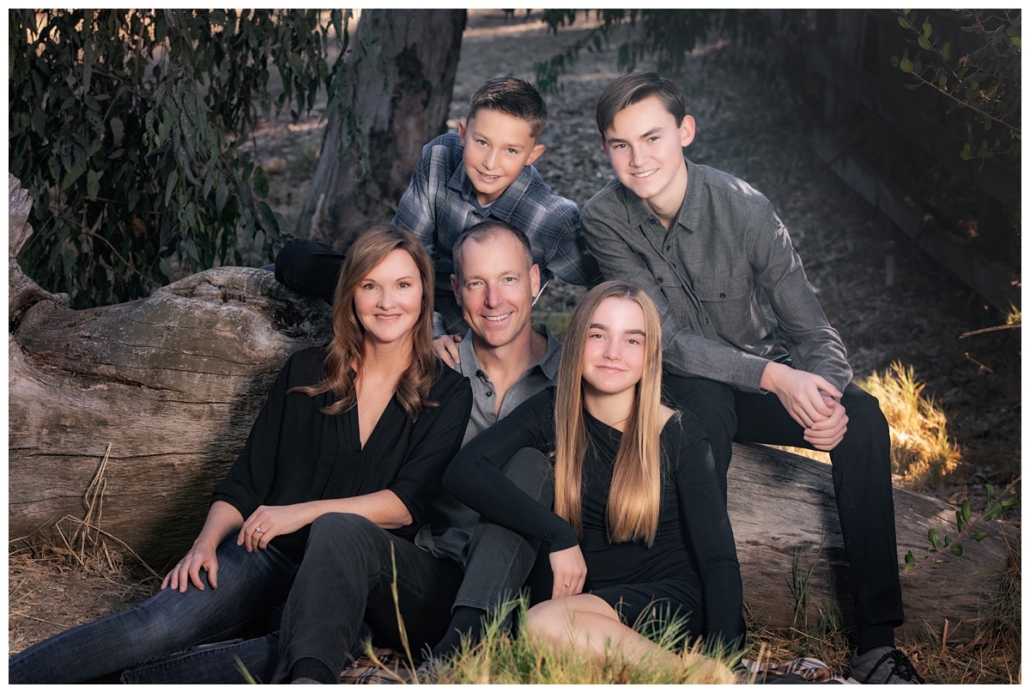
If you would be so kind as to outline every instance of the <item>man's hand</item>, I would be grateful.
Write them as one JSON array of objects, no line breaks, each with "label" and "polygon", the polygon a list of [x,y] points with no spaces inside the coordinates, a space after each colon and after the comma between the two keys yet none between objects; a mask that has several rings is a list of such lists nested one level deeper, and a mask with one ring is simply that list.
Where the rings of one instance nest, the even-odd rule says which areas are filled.
[{"label": "man's hand", "polygon": [[445,334],[433,340],[433,345],[439,358],[455,370],[460,363],[460,359],[457,344],[462,341],[462,335],[447,335]]},{"label": "man's hand", "polygon": [[587,572],[587,567],[580,547],[576,545],[568,549],[552,552],[548,555],[554,579],[552,595],[552,599],[577,595],[582,592]]},{"label": "man's hand", "polygon": [[764,370],[760,385],[762,389],[775,393],[791,417],[806,429],[812,429],[815,424],[831,417],[833,410],[826,402],[824,395],[838,399],[844,396],[836,388],[821,376],[804,371],[794,369],[776,362],[769,362]]},{"label": "man's hand", "polygon": [[805,429],[804,436],[805,440],[817,450],[830,451],[840,443],[847,429],[848,418],[843,405],[831,398],[824,395],[823,399],[825,404],[833,410],[830,417],[814,424],[811,428]]}]

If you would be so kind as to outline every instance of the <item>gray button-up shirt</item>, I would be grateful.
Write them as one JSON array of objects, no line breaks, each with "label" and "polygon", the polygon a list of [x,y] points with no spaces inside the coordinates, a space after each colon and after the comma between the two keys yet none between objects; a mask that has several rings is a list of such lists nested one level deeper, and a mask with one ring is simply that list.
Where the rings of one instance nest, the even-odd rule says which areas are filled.
[{"label": "gray button-up shirt", "polygon": [[[500,410],[495,413],[497,393],[487,374],[481,368],[473,346],[471,329],[458,344],[460,363],[457,370],[469,378],[473,393],[472,413],[462,443],[462,447],[478,434],[506,416],[523,402],[553,383],[556,378],[563,344],[550,333],[545,325],[536,325],[533,329],[547,338],[547,350],[540,360],[526,371],[519,380],[508,389]],[[465,549],[479,515],[444,492],[444,499],[436,505],[438,516],[430,519],[430,526],[445,528],[440,531],[431,531],[424,527],[416,537],[415,543],[439,557],[448,557],[463,563]]]},{"label": "gray button-up shirt", "polygon": [[[769,200],[746,183],[726,173],[688,162],[688,187],[680,211],[668,231],[637,196],[615,179],[584,205],[581,215],[587,243],[606,280],[621,279],[639,283],[656,303],[661,317],[665,366],[675,374],[707,377],[746,391],[760,391],[760,380],[768,360],[790,361],[795,368],[819,374],[842,391],[853,376],[840,335],[828,323],[805,276],[800,259],[791,244],[789,235]],[[760,302],[764,294],[773,314],[766,313]]]}]

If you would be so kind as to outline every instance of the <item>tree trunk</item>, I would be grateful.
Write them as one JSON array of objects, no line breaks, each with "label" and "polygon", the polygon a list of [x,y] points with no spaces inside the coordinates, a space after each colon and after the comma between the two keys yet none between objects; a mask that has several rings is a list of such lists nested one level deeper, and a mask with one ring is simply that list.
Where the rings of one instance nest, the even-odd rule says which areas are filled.
[{"label": "tree trunk", "polygon": [[[358,233],[376,223],[390,221],[408,184],[423,145],[446,130],[446,122],[466,18],[466,10],[404,10],[363,10],[349,61],[352,75],[340,108],[332,110],[309,194],[296,228],[296,236],[325,242],[344,252]],[[352,154],[340,155],[341,143],[348,143],[352,127],[368,142],[370,161],[367,170]]]},{"label": "tree trunk", "polygon": [[108,443],[112,448],[105,472],[102,527],[157,568],[187,551],[202,524],[213,491],[239,453],[278,370],[292,352],[330,341],[329,308],[320,300],[302,298],[277,283],[271,273],[261,269],[228,267],[205,271],[153,292],[150,298],[87,310],[70,310],[17,271],[16,252],[31,232],[17,204],[13,180],[11,210],[9,376],[9,538],[22,537],[65,516],[84,517],[83,494],[96,473]]},{"label": "tree trunk", "polygon": [[[184,554],[199,530],[213,490],[241,449],[278,368],[293,351],[330,340],[328,308],[316,299],[303,299],[277,284],[269,271],[247,268],[222,268],[199,273],[155,292],[147,299],[82,311],[71,310],[23,276],[14,257],[27,236],[27,204],[12,178],[10,223],[9,448],[9,536],[13,540],[68,515],[84,517],[83,495],[96,474],[108,442],[112,446],[104,477],[102,528],[157,568]],[[798,623],[839,607],[848,626],[853,608],[829,465],[764,447],[735,445],[729,476],[729,510],[737,544],[746,601],[759,622],[788,626],[794,621],[795,596],[807,585],[810,597]],[[901,577],[909,633],[927,627],[939,632],[948,620],[950,642],[969,640],[979,610],[994,596],[1010,555],[998,522],[983,522],[977,527],[989,535],[982,543],[964,540],[965,555],[928,563]],[[908,550],[922,558],[929,528],[954,536],[954,509],[941,501],[895,488],[899,566]]]},{"label": "tree trunk", "polygon": [[[782,626],[794,623],[795,595],[807,585],[810,597],[795,623],[802,627],[839,608],[844,626],[854,626],[850,581],[833,490],[830,465],[764,446],[735,444],[728,476],[728,507],[738,553],[746,602],[758,622]],[[1001,522],[979,522],[976,528],[989,534],[981,543],[967,538],[961,541],[965,553],[958,558],[945,551],[939,564],[929,561],[900,577],[906,620],[900,632],[917,636],[925,627],[940,635],[947,619],[949,642],[965,642],[975,636],[975,622],[984,606],[999,593],[1000,578],[1010,559],[1008,541],[1019,543],[1018,532],[1008,525],[1004,536]],[[955,507],[933,498],[901,488],[893,489],[899,567],[904,565],[904,555],[911,550],[918,560],[926,555],[928,529],[936,528],[942,537],[956,535]],[[811,579],[804,578],[811,566]]]}]

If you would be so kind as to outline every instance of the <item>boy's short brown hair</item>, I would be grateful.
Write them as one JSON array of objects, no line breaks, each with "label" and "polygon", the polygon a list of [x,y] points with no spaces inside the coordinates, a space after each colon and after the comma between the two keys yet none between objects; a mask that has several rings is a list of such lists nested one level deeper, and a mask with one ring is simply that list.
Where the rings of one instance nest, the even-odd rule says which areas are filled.
[{"label": "boy's short brown hair", "polygon": [[651,96],[657,96],[668,112],[680,123],[686,115],[685,99],[680,89],[671,81],[661,77],[656,72],[645,72],[626,75],[615,80],[606,87],[598,99],[596,107],[596,123],[603,138],[618,112]]},{"label": "boy's short brown hair", "polygon": [[478,110],[485,108],[507,114],[525,121],[530,125],[531,135],[534,139],[538,138],[547,120],[547,109],[542,97],[533,85],[524,80],[512,77],[498,77],[487,81],[472,95],[466,120],[471,121]]}]

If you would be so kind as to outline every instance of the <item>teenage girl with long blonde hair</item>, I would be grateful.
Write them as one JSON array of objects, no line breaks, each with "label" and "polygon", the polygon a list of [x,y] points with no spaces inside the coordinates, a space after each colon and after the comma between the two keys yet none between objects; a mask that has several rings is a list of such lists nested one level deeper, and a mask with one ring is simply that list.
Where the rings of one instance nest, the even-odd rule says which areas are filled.
[{"label": "teenage girl with long blonde hair", "polygon": [[[526,625],[532,634],[555,645],[603,656],[615,649],[630,658],[670,655],[632,628],[651,620],[653,626],[678,620],[684,625],[679,643],[698,636],[732,646],[741,644],[744,632],[740,575],[733,538],[703,425],[689,413],[674,411],[661,404],[661,338],[659,317],[652,301],[641,288],[626,282],[605,282],[586,294],[571,317],[556,386],[539,394],[463,448],[445,473],[444,486],[483,516],[546,545],[553,574],[552,598],[531,608]],[[555,455],[555,499],[553,512],[530,500],[497,471],[520,448],[531,447]]]}]

